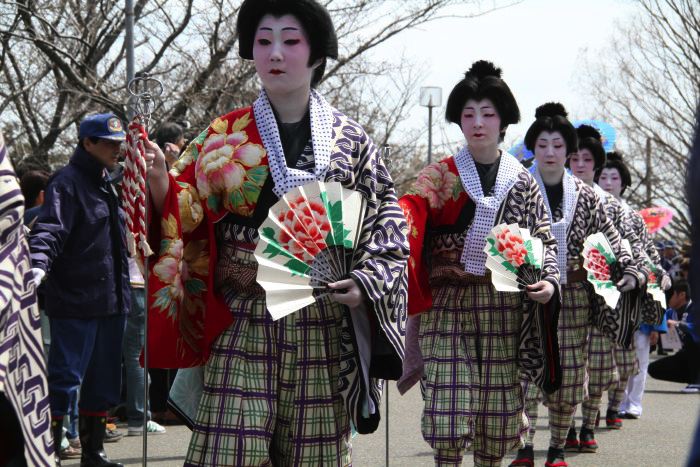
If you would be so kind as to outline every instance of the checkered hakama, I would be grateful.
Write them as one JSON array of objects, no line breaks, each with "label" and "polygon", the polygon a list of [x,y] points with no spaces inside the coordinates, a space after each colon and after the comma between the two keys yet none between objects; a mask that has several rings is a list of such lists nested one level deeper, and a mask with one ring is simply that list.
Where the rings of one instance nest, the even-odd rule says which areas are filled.
[{"label": "checkered hakama", "polygon": [[522,382],[525,400],[524,409],[526,416],[529,422],[529,428],[525,443],[527,445],[534,445],[534,437],[536,433],[536,427],[538,419],[538,414],[539,404],[542,400],[542,391],[533,383],[528,379],[523,379]]},{"label": "checkered hakama", "polygon": [[614,353],[614,358],[619,376],[619,380],[608,392],[608,409],[617,411],[624,397],[628,381],[630,378],[639,372],[639,368],[636,355],[636,350],[633,345],[631,349],[627,349],[615,344]]},{"label": "checkered hakama", "polygon": [[618,373],[613,356],[613,344],[611,340],[602,334],[598,328],[594,326],[589,326],[589,337],[587,346],[588,366],[588,393],[593,396],[600,396],[607,390],[618,382]]},{"label": "checkered hakama", "polygon": [[488,456],[499,459],[511,449],[522,446],[524,434],[528,427],[523,411],[523,395],[518,372],[517,353],[522,314],[521,295],[516,293],[498,293],[490,283],[433,286],[433,308],[421,316],[419,340],[425,364],[424,410],[422,420],[422,433],[425,440],[436,450],[457,450],[469,448],[481,457]]},{"label": "checkered hakama", "polygon": [[205,370],[204,392],[199,407],[185,465],[190,466],[234,465],[239,466],[346,466],[351,464],[350,423],[340,392],[339,383],[340,336],[343,308],[327,298],[274,322],[265,308],[264,294],[257,292],[245,293],[224,289],[224,298],[234,316],[234,322],[214,343]]},{"label": "checkered hakama", "polygon": [[614,344],[608,337],[604,336],[596,326],[591,325],[589,328],[589,337],[586,351],[588,358],[588,399],[582,403],[582,426],[590,430],[595,430],[595,422],[598,415],[601,404],[603,393],[618,384],[618,373],[613,356],[613,350]]},{"label": "checkered hakama", "polygon": [[568,405],[575,406],[585,399],[586,364],[585,345],[588,335],[588,325],[591,313],[590,301],[587,287],[584,282],[576,282],[571,284],[562,285],[562,306],[559,317],[558,329],[559,349],[562,372],[562,383],[560,389],[553,393],[545,396],[545,405]]},{"label": "checkered hakama", "polygon": [[538,416],[538,401],[543,399],[549,409],[550,445],[557,448],[562,448],[576,405],[583,401],[585,396],[586,366],[585,344],[587,339],[589,319],[591,312],[588,290],[584,282],[576,282],[562,286],[562,307],[559,315],[558,332],[560,357],[562,372],[562,384],[559,390],[549,395],[543,395],[536,385],[528,380],[523,380],[525,395],[525,409],[530,425],[526,444],[534,444],[535,427]]}]

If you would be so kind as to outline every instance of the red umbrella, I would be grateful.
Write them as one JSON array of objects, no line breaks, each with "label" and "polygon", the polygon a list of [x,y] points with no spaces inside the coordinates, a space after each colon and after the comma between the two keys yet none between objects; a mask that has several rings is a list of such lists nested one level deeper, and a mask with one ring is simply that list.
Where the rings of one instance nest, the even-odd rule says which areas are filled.
[{"label": "red umbrella", "polygon": [[646,223],[649,233],[653,234],[665,227],[671,222],[675,213],[671,208],[658,206],[642,209],[639,213]]}]

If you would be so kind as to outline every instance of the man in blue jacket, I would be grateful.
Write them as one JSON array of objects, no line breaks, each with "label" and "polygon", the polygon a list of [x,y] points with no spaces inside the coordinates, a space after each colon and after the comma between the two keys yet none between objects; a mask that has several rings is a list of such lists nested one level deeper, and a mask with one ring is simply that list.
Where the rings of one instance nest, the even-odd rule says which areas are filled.
[{"label": "man in blue jacket", "polygon": [[122,339],[130,298],[124,216],[115,190],[110,182],[108,172],[116,166],[125,134],[120,120],[113,114],[99,114],[86,117],[79,126],[79,143],[68,165],[52,175],[45,192],[45,199],[29,239],[34,277],[37,282],[43,281],[45,309],[50,321],[51,341],[48,366],[50,399],[54,439],[60,443],[63,420],[80,387],[79,414],[79,431],[82,448],[81,466],[123,466],[107,459],[103,447],[107,410],[119,402],[121,371],[120,367]]}]

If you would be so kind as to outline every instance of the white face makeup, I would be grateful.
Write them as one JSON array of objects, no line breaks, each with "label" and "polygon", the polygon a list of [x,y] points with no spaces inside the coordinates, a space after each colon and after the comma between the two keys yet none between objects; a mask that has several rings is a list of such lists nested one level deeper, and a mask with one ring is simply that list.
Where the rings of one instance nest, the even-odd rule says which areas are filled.
[{"label": "white face makeup", "polygon": [[621,197],[622,187],[622,179],[619,172],[617,168],[604,168],[601,172],[598,182],[601,188],[610,193],[617,198]]},{"label": "white face makeup", "polygon": [[563,137],[560,132],[552,132],[542,131],[535,142],[534,154],[540,171],[543,175],[562,175],[565,169],[565,165],[567,153],[567,148]]},{"label": "white face makeup", "polygon": [[256,71],[268,93],[278,95],[290,94],[299,91],[308,91],[316,64],[309,68],[310,46],[307,37],[299,21],[293,15],[285,15],[278,18],[271,15],[265,15],[261,20],[255,35],[253,49],[253,55]]},{"label": "white face makeup", "polygon": [[468,143],[470,150],[478,150],[492,146],[497,147],[500,141],[501,120],[495,107],[489,99],[483,99],[478,101],[471,99],[466,102],[461,114],[461,125],[462,131]]},{"label": "white face makeup", "polygon": [[594,182],[595,172],[595,159],[590,150],[583,148],[576,153],[572,154],[569,160],[569,165],[573,174],[589,185]]}]

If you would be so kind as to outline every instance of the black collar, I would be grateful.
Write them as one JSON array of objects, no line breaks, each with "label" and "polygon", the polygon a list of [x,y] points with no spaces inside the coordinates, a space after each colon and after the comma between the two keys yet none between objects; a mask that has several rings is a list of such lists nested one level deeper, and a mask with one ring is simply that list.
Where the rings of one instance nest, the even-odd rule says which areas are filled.
[{"label": "black collar", "polygon": [[83,148],[77,145],[75,152],[71,158],[70,163],[75,165],[81,170],[100,181],[104,179],[105,166],[95,157],[89,153]]}]

